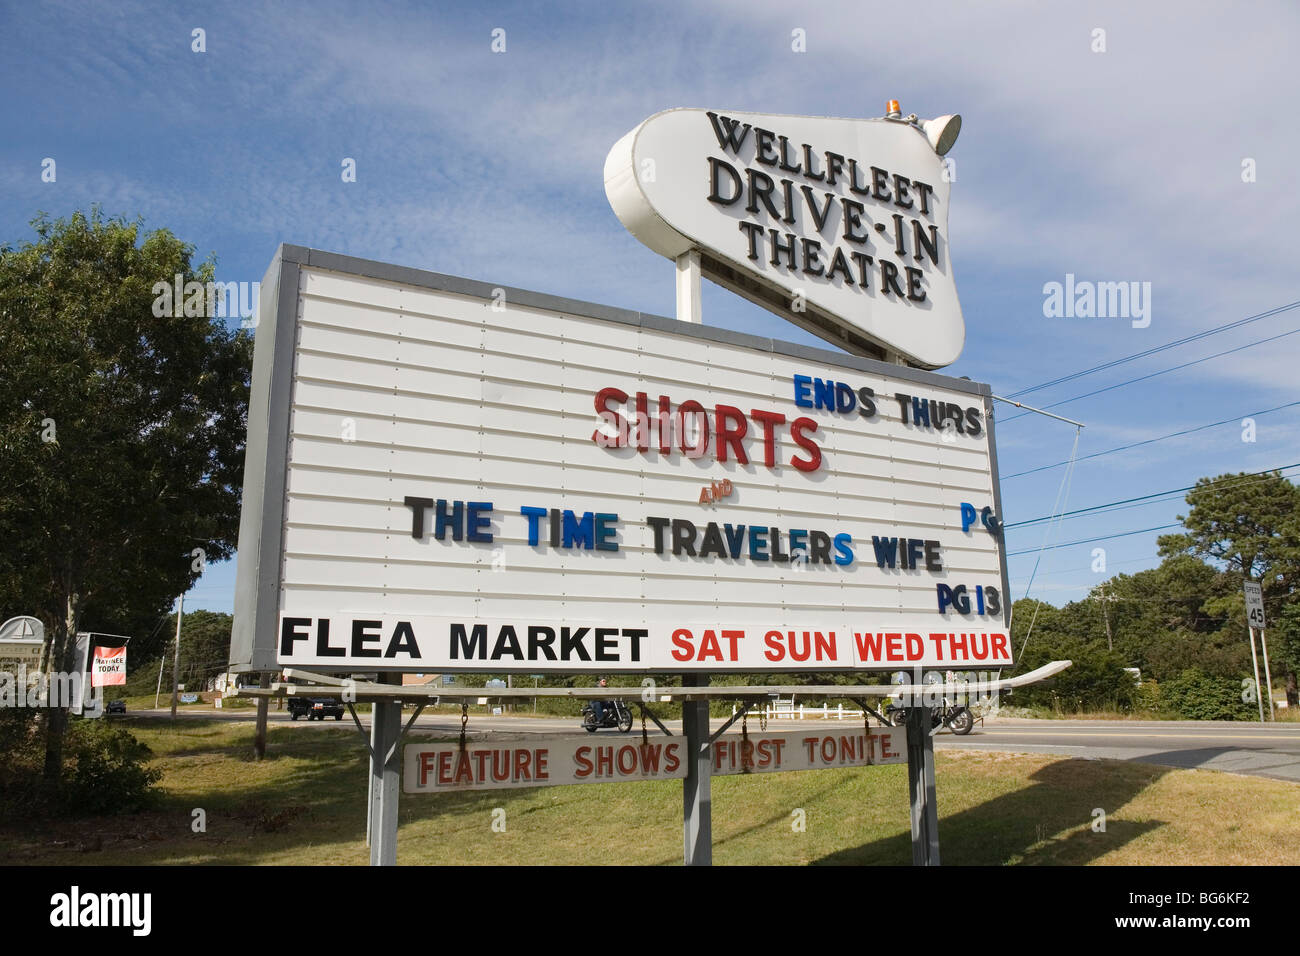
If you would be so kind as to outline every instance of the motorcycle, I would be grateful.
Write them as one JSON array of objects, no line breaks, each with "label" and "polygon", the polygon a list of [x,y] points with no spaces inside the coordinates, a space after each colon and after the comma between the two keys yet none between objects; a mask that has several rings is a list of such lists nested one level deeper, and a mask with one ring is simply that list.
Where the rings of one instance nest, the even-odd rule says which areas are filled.
[{"label": "motorcycle", "polygon": [[[955,735],[965,735],[970,733],[974,725],[974,716],[969,707],[950,704],[945,698],[943,708],[931,708],[931,730],[946,723]],[[891,703],[884,715],[890,722],[892,726],[905,726],[912,708],[896,705]]]},{"label": "motorcycle", "polygon": [[597,725],[594,705],[590,702],[586,703],[582,709],[583,728],[589,733],[593,733],[602,728],[616,728],[622,732],[629,732],[633,723],[633,717],[629,707],[621,700],[602,700],[602,721]]}]

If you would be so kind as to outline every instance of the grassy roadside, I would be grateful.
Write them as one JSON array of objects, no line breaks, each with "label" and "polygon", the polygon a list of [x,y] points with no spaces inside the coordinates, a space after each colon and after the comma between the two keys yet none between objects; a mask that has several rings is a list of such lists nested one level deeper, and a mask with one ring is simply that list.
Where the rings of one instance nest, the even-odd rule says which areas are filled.
[{"label": "grassy roadside", "polygon": [[[1300,864],[1300,821],[1294,812],[1300,786],[1278,781],[1111,761],[965,751],[940,753],[937,772],[943,861],[950,864]],[[136,718],[129,725],[151,747],[164,774],[159,808],[139,815],[46,824],[0,825],[0,856],[14,864],[364,864],[365,754],[354,730],[278,726],[270,729],[267,761],[251,760],[251,724],[188,719],[174,726],[164,719]],[[408,864],[678,864],[681,851],[680,782],[654,782],[402,797],[399,861]],[[907,864],[910,856],[905,767],[891,767],[716,778],[713,783],[715,858],[717,864]],[[504,809],[505,833],[492,830],[493,810]],[[1092,830],[1096,808],[1106,811],[1105,833]],[[195,809],[202,809],[207,832],[194,832]],[[807,823],[805,833],[792,828],[799,809]]]}]

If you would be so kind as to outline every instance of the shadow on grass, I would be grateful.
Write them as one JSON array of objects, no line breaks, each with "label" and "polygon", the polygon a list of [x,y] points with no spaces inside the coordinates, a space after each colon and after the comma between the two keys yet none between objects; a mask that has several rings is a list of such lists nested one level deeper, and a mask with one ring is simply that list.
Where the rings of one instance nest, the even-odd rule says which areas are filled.
[{"label": "shadow on grass", "polygon": [[[943,816],[943,774],[938,781],[940,860],[946,865],[1058,864],[1079,865],[1089,863],[1166,824],[1161,821],[1107,821],[1104,833],[1092,830],[1098,808],[1110,817],[1170,770],[1158,766],[1132,764],[1116,761],[1089,761],[1066,758],[1043,766],[1029,777],[1031,784],[954,814]],[[911,836],[909,831],[819,858],[814,865],[909,865],[912,859]]]}]

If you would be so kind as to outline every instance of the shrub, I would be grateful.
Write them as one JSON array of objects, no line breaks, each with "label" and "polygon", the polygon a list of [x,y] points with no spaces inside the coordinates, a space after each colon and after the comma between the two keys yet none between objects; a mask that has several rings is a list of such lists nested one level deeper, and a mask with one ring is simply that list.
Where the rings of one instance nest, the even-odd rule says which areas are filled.
[{"label": "shrub", "polygon": [[1211,676],[1198,669],[1190,668],[1162,684],[1161,695],[1168,708],[1178,717],[1191,720],[1250,720],[1256,713],[1255,704],[1242,699],[1243,686],[1240,679]]},{"label": "shrub", "polygon": [[161,777],[161,771],[146,766],[152,752],[126,729],[102,720],[72,719],[64,739],[64,772],[56,787],[47,786],[43,776],[45,737],[37,709],[15,708],[0,711],[0,815],[14,820],[55,813],[78,816],[131,812],[149,806],[154,796],[153,786]]}]

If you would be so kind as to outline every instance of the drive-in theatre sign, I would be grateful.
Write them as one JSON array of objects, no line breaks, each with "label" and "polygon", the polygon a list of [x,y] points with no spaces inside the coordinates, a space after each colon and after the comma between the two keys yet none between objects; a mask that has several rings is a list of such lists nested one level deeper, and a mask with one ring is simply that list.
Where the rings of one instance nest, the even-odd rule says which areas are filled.
[{"label": "drive-in theatre sign", "polygon": [[256,351],[233,654],[235,668],[440,672],[819,671],[913,667],[996,669],[1011,663],[988,387],[861,358],[422,272],[285,246],[267,278]]},{"label": "drive-in theatre sign", "polygon": [[[957,672],[983,672],[982,693],[1039,681],[1070,665],[1061,661],[1007,680],[994,675],[1013,664],[990,387],[933,372],[958,358],[965,338],[947,242],[949,181],[943,161],[961,120],[904,118],[892,100],[886,118],[854,120],[681,109],[653,115],[615,143],[604,165],[605,191],[615,214],[635,237],[676,264],[677,320],[285,245],[262,283],[250,405],[231,670],[285,673],[284,682],[245,693],[263,697],[322,693],[371,702],[369,836],[372,863],[395,863],[399,789],[412,793],[682,778],[684,861],[710,860],[710,776],[908,762],[914,862],[938,863],[933,744],[941,703],[969,687]],[[682,674],[642,694],[640,739],[589,735],[470,741],[467,706],[487,688],[394,684],[395,672]],[[864,715],[862,728],[749,734],[744,715],[777,695],[775,685],[708,685],[712,673],[808,673],[911,670],[914,683],[897,686],[907,726],[871,728],[876,700],[896,688],[876,680],[779,687],[780,693],[848,694]],[[701,275],[842,346],[831,352],[701,325]],[[402,742],[426,704],[460,700],[463,727],[458,743]],[[498,695],[596,698],[599,687],[500,688]],[[739,705],[730,721],[713,730],[708,702],[719,697]],[[676,735],[649,708],[680,702],[682,731]],[[922,670],[949,672],[942,686],[921,681]],[[402,702],[417,707],[403,725]]]}]

